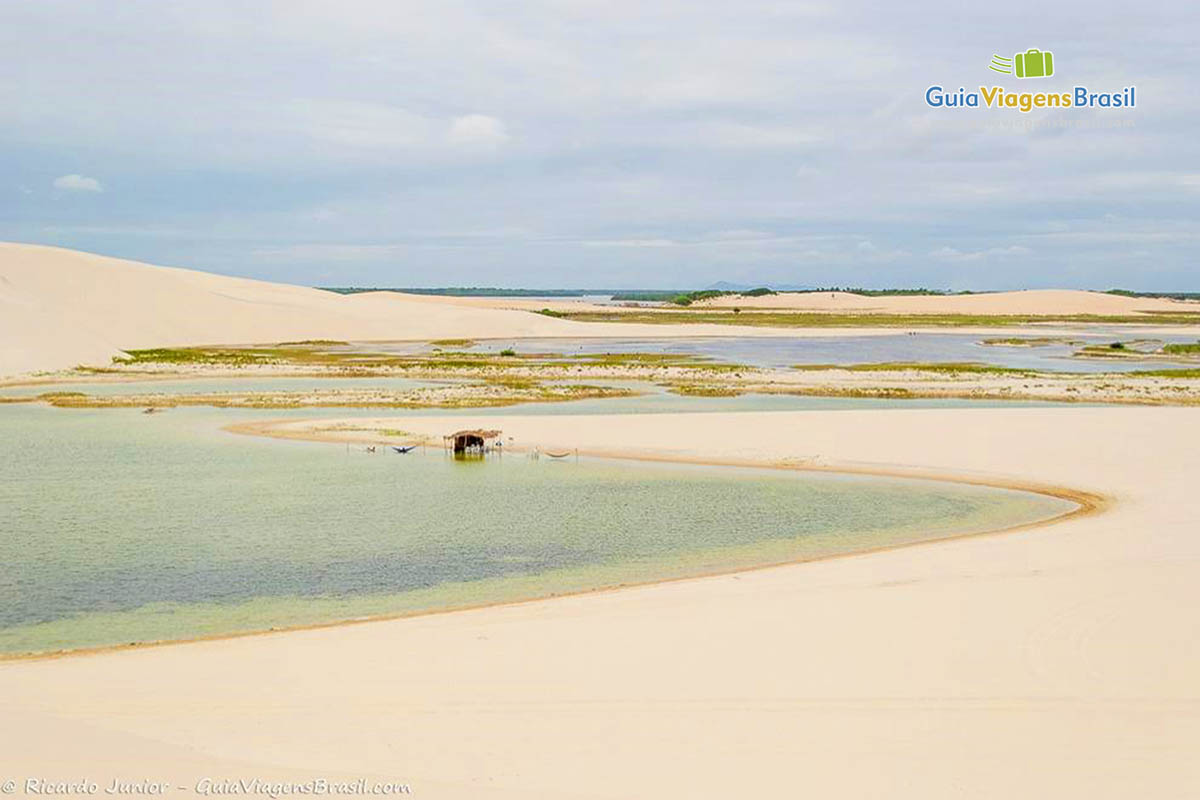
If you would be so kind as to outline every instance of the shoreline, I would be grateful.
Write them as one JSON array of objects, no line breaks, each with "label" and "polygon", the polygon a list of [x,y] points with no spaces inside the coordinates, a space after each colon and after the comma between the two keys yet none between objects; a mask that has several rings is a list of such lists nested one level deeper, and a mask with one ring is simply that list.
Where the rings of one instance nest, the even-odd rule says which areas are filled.
[{"label": "shoreline", "polygon": [[[5,664],[57,660],[219,641],[223,641],[361,625],[547,602],[567,598],[613,593],[631,589],[693,581],[890,552],[933,544],[1018,533],[1102,513],[1114,507],[1115,498],[1070,487],[1024,481],[938,472],[921,468],[885,467],[852,463],[807,464],[747,459],[720,459],[573,448],[584,457],[687,465],[777,470],[930,481],[1034,493],[1074,503],[1076,508],[1047,518],[995,529],[945,535],[939,537],[818,556],[786,560],[657,579],[638,581],[517,599],[395,613],[280,627],[45,652],[0,654],[0,670]],[[379,437],[339,438],[312,432],[308,435],[280,433],[269,427],[283,423],[297,424],[314,420],[283,419],[229,424],[219,430],[237,435],[326,443],[384,443]],[[511,452],[523,453],[529,450],[523,446],[511,446]]]}]

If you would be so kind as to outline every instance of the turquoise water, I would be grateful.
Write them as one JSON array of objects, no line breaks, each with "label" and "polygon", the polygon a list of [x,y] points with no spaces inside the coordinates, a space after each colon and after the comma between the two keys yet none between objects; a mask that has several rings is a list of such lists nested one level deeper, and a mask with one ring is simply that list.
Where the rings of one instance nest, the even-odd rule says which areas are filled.
[{"label": "turquoise water", "polygon": [[71,410],[22,405],[0,407],[0,438],[6,443],[0,481],[0,652],[34,652],[208,635],[495,602],[853,551],[1003,527],[1053,516],[1072,508],[1070,503],[1032,494],[932,482],[598,460],[532,461],[512,454],[478,463],[457,463],[438,452],[372,456],[337,445],[269,440],[226,434],[219,428],[234,421],[279,417],[279,412],[183,408],[147,417],[135,409]]}]

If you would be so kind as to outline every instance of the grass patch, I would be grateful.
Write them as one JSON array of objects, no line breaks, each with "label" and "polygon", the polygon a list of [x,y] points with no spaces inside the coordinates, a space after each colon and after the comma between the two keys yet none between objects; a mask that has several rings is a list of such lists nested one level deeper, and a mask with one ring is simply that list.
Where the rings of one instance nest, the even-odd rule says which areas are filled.
[{"label": "grass patch", "polygon": [[125,357],[117,356],[113,358],[113,364],[134,365],[151,363],[158,364],[200,364],[243,365],[265,363],[270,363],[270,357],[266,351],[253,349],[166,348],[165,348],[155,348],[139,350],[128,350]]},{"label": "grass patch", "polygon": [[1200,354],[1200,342],[1195,343],[1170,343],[1163,346],[1162,353],[1173,355],[1195,355]]},{"label": "grass patch", "polygon": [[304,340],[288,342],[282,342],[277,345],[281,347],[302,346],[344,346],[350,344],[345,341],[321,339],[312,339],[310,340]]},{"label": "grass patch", "polygon": [[859,372],[902,372],[913,371],[951,374],[1038,375],[1037,371],[997,366],[971,362],[883,362],[848,365],[828,364],[808,364],[794,365],[794,369],[805,371],[830,370],[843,370]]},{"label": "grass patch", "polygon": [[682,396],[703,397],[734,397],[743,395],[747,392],[740,387],[705,384],[685,383],[665,384],[671,393]]},{"label": "grass patch", "polygon": [[[722,372],[747,370],[744,366],[711,361],[699,356],[658,353],[606,353],[571,355],[556,353],[520,353],[510,347],[495,353],[451,350],[417,354],[394,354],[347,351],[326,352],[305,347],[198,347],[194,348],[162,348],[128,351],[126,356],[114,358],[114,367],[144,367],[148,365],[175,367],[249,368],[267,366],[310,368],[317,374],[335,374],[340,376],[405,373],[468,373],[476,376],[494,372],[541,370],[559,372],[566,370],[621,368],[635,369],[654,369],[675,368]],[[130,372],[134,370],[110,369],[109,372]]]},{"label": "grass patch", "polygon": [[432,340],[428,343],[433,346],[442,347],[470,347],[477,344],[476,340],[468,339],[451,339],[444,339]]},{"label": "grass patch", "polygon": [[1183,368],[1177,369],[1138,370],[1125,373],[1123,374],[1133,377],[1158,377],[1180,379],[1195,379],[1200,378],[1200,368]]},{"label": "grass patch", "polygon": [[[579,384],[544,384],[534,379],[461,384],[433,389],[424,388],[407,391],[393,391],[373,389],[353,390],[320,390],[308,392],[275,392],[160,394],[90,395],[78,392],[47,393],[36,398],[59,408],[171,408],[181,406],[208,406],[218,408],[288,409],[293,408],[390,408],[416,409],[433,408],[476,408],[506,406],[523,403],[560,402],[584,399],[633,396],[639,393],[631,389]],[[22,398],[27,403],[35,398]]]}]

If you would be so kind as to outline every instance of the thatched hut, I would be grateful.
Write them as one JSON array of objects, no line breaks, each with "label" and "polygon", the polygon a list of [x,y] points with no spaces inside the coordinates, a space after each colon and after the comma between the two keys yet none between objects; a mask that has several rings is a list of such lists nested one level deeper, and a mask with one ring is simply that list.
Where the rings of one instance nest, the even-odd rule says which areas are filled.
[{"label": "thatched hut", "polygon": [[444,437],[445,442],[453,441],[453,452],[457,454],[473,452],[483,453],[487,446],[488,442],[499,438],[502,432],[497,430],[471,429],[459,431]]}]

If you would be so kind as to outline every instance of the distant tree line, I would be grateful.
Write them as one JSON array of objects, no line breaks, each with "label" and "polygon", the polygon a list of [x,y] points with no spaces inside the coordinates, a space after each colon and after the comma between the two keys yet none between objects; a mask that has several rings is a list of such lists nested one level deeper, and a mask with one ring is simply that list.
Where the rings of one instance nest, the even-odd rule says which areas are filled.
[{"label": "distant tree line", "polygon": [[1136,292],[1128,290],[1118,289],[1110,289],[1105,293],[1114,295],[1137,298],[1158,298],[1182,300],[1200,300],[1200,292]]}]

